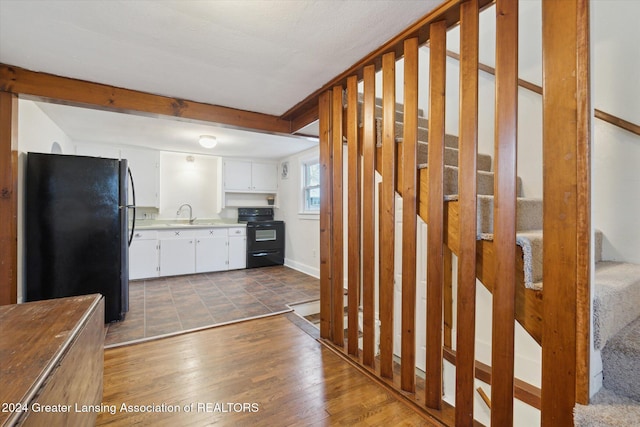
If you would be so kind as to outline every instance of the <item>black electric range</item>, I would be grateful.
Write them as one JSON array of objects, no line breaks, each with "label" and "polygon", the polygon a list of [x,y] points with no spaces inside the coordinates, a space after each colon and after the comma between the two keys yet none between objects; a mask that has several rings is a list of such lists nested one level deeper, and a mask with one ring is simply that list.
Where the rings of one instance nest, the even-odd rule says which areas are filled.
[{"label": "black electric range", "polygon": [[283,221],[274,220],[274,215],[273,208],[238,208],[238,223],[247,223],[247,268],[251,268],[275,265],[283,265],[285,254],[285,225]]}]

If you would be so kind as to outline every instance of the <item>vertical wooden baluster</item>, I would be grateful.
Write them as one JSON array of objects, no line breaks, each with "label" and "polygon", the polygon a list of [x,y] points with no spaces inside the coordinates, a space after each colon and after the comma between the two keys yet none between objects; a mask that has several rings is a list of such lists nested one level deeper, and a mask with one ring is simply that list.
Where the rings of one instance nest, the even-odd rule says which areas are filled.
[{"label": "vertical wooden baluster", "polygon": [[443,345],[447,348],[452,348],[453,308],[453,258],[452,260],[453,254],[450,248],[445,244],[443,248],[444,283],[443,298],[443,316],[444,328]]},{"label": "vertical wooden baluster", "polygon": [[542,4],[543,70],[543,152],[544,176],[543,180],[544,208],[543,278],[544,286],[542,367],[542,426],[572,425],[572,412],[576,399],[583,400],[588,392],[588,372],[584,372],[586,360],[580,361],[579,356],[588,357],[584,348],[589,326],[584,323],[589,307],[588,290],[589,286],[588,269],[590,231],[588,198],[589,190],[588,164],[589,148],[589,78],[588,1],[576,0],[557,2],[544,0]]},{"label": "vertical wooden baluster", "polygon": [[358,117],[357,76],[352,76],[347,79],[347,115],[348,171],[348,340],[348,353],[354,356],[358,355],[358,316],[360,300],[361,237],[360,230],[361,225],[360,206],[361,200],[360,153],[358,137]]},{"label": "vertical wooden baluster", "polygon": [[577,276],[576,280],[577,294],[576,308],[577,324],[577,337],[576,402],[585,405],[589,404],[590,390],[590,356],[591,294],[590,289],[591,249],[591,217],[590,212],[591,200],[591,122],[590,75],[590,52],[589,1],[578,1],[576,14],[577,30],[576,62],[577,70],[576,92],[577,104],[577,134],[576,138],[577,186]]},{"label": "vertical wooden baluster", "polygon": [[430,25],[430,94],[428,148],[429,204],[428,211],[427,290],[427,344],[426,367],[426,391],[425,402],[428,407],[437,409],[441,408],[442,388],[442,338],[443,316],[443,252],[444,232],[443,228],[444,188],[445,93],[446,73],[446,22],[440,21]]},{"label": "vertical wooden baluster", "polygon": [[2,195],[0,199],[0,305],[13,304],[17,303],[17,258],[18,254],[17,245],[17,186],[18,180],[17,147],[18,117],[18,99],[17,95],[0,90],[0,187]]},{"label": "vertical wooden baluster", "polygon": [[374,347],[375,343],[374,328],[375,302],[374,298],[375,292],[375,187],[376,140],[375,121],[375,67],[371,65],[363,68],[363,142],[362,146],[363,154],[363,198],[362,221],[363,244],[362,248],[363,254],[363,364],[370,367],[374,367]]},{"label": "vertical wooden baluster", "polygon": [[518,63],[518,0],[496,0],[496,82],[495,141],[494,232],[496,281],[493,292],[492,355],[492,366],[500,368],[493,370],[491,394],[492,407],[491,418],[492,425],[504,426],[513,425],[514,352],[514,342],[516,243],[517,139]]},{"label": "vertical wooden baluster", "polygon": [[402,304],[401,373],[401,388],[406,391],[415,392],[415,345],[416,339],[415,328],[416,286],[417,212],[417,155],[418,79],[418,41],[415,37],[404,42],[404,111],[403,115],[404,125],[403,137],[402,180],[403,213],[402,220]]},{"label": "vertical wooden baluster", "polygon": [[344,279],[343,270],[344,266],[343,219],[343,108],[343,90],[341,86],[333,87],[332,96],[332,182],[333,187],[332,210],[332,328],[332,337],[333,343],[339,346],[344,346]]},{"label": "vertical wooden baluster", "polygon": [[380,229],[379,241],[380,265],[379,304],[380,332],[380,368],[382,377],[393,378],[393,343],[394,275],[395,219],[395,180],[396,176],[395,163],[396,148],[395,135],[395,53],[384,54],[382,58],[382,88],[383,92],[382,101],[383,105],[382,134],[382,191],[380,195],[381,214],[379,219]]},{"label": "vertical wooden baluster", "polygon": [[321,180],[320,219],[320,295],[321,302],[320,307],[320,336],[325,339],[331,339],[331,321],[332,267],[331,263],[332,257],[332,233],[331,229],[332,207],[332,173],[331,150],[331,90],[320,95],[319,102],[319,152]]},{"label": "vertical wooden baluster", "polygon": [[477,0],[471,0],[461,4],[460,15],[460,75],[459,164],[459,237],[458,267],[457,322],[456,399],[456,426],[473,425],[474,374],[475,362],[476,263],[477,211],[477,140],[478,118],[478,75],[479,13]]}]

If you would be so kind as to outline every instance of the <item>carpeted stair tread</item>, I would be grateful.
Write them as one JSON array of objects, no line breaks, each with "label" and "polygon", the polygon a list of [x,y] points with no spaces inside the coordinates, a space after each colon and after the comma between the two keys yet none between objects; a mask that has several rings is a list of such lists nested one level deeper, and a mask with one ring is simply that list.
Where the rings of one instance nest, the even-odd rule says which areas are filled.
[{"label": "carpeted stair tread", "polygon": [[[374,106],[375,104],[376,109],[381,109],[383,104],[383,99],[377,97],[376,96]],[[395,104],[395,108],[396,112],[403,112],[404,108],[404,104],[400,103],[401,102],[396,102]],[[363,104],[364,94],[360,92],[358,94],[358,107],[361,108]],[[424,117],[424,112],[425,111],[420,108],[418,110],[418,114],[420,117]],[[345,102],[345,106],[346,108],[346,104]]]},{"label": "carpeted stair tread", "polygon": [[[523,249],[523,258],[524,280],[525,287],[536,290],[542,290],[543,270],[543,233],[542,229],[533,229],[529,230],[521,229],[516,232],[516,243]],[[530,205],[535,210],[541,209],[541,207],[529,202],[536,199],[522,199],[525,206]],[[480,233],[479,238],[486,240],[493,240],[493,233]],[[527,220],[523,220],[525,227],[534,226],[535,219]],[[596,231],[597,234],[602,232]]]},{"label": "carpeted stair tread", "polygon": [[[519,197],[517,200],[516,210],[517,214],[516,223],[516,231],[541,230],[543,226],[542,220],[543,216],[542,210],[543,206],[542,199],[534,198],[525,198]],[[493,228],[494,222],[493,218],[494,204],[494,196],[490,195],[478,195],[478,220],[477,227],[478,233],[493,233]]]},{"label": "carpeted stair tread", "polygon": [[[444,170],[444,194],[446,200],[456,200],[458,192],[458,168],[454,166],[445,165]],[[480,195],[493,195],[494,187],[494,176],[493,172],[481,171],[477,171],[477,193]],[[517,194],[522,195],[522,183],[520,178],[518,177],[517,181],[518,187]],[[428,164],[418,164],[418,169],[427,169]]]},{"label": "carpeted stair tread", "polygon": [[[394,114],[396,124],[397,123],[403,123],[404,112],[401,110],[396,110]],[[419,114],[418,119],[418,126],[422,128],[428,128],[428,119],[424,117]],[[383,111],[381,106],[376,106],[375,111],[375,118],[381,120]],[[361,113],[359,113],[359,117],[361,117]]]},{"label": "carpeted stair tread", "polygon": [[[395,114],[394,114],[396,122],[403,123],[404,111],[404,106],[400,103],[396,103],[395,108]],[[375,104],[374,117],[377,119],[381,119],[383,114],[382,103],[382,99],[376,98]],[[426,118],[422,109],[418,109],[418,127],[428,128],[428,119]],[[358,112],[358,119],[361,124],[362,121],[362,94],[359,93]]]},{"label": "carpeted stair tread", "polygon": [[618,333],[606,343],[602,351],[603,371],[603,382],[604,386],[619,395],[625,396],[640,402],[640,317],[638,317],[626,326]]},{"label": "carpeted stair tread", "polygon": [[636,426],[640,425],[640,402],[615,394],[614,392],[603,387],[602,389],[591,398],[589,405],[576,405],[574,412],[574,423],[575,427],[605,427]]},{"label": "carpeted stair tread", "polygon": [[[444,155],[445,165],[458,166],[459,152],[457,148],[449,147],[445,147],[445,151]],[[489,172],[491,171],[492,157],[486,154],[478,154],[477,159],[477,166],[478,170]],[[417,164],[426,164],[428,161],[428,144],[425,142],[419,142],[417,150]]]},{"label": "carpeted stair tread", "polygon": [[[444,170],[444,194],[446,200],[454,200],[457,198],[458,190],[458,168],[454,166],[445,165]],[[479,171],[477,173],[477,188],[479,194],[493,194],[493,184],[494,176],[493,172]],[[427,165],[423,164],[419,164],[417,169],[426,169]]]},{"label": "carpeted stair tread", "polygon": [[593,318],[594,326],[594,344],[596,349],[602,349],[611,338],[640,315],[640,265],[621,262],[604,261],[596,263],[595,273]]},{"label": "carpeted stair tread", "polygon": [[[445,137],[445,147],[458,148],[458,137],[454,135],[446,134]],[[428,128],[419,126],[417,129],[417,138],[419,142],[428,142]],[[376,140],[377,146],[381,146],[382,140],[382,119],[376,119]],[[402,142],[403,134],[403,128],[404,126],[402,122],[396,122],[394,132],[395,130],[395,139],[398,143]]]},{"label": "carpeted stair tread", "polygon": [[[542,230],[528,230],[516,233],[516,244],[522,248],[523,256],[524,284],[526,288],[538,290],[542,290],[543,266],[543,234]],[[493,241],[493,234],[489,233],[481,233],[479,239]]]}]

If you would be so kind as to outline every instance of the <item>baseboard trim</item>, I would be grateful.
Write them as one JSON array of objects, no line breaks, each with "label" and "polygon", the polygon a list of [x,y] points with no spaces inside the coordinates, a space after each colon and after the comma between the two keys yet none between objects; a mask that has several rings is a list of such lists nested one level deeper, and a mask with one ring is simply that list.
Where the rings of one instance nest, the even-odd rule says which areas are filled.
[{"label": "baseboard trim", "polygon": [[288,258],[285,258],[285,266],[317,278],[321,277],[319,273],[319,268],[310,266],[311,265],[304,264]]}]

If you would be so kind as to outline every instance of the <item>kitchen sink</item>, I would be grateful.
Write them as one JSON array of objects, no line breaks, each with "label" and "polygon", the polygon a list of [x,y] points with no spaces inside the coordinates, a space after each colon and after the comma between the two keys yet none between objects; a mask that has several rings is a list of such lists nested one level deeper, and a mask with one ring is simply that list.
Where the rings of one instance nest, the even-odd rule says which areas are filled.
[{"label": "kitchen sink", "polygon": [[197,222],[192,224],[186,223],[165,223],[164,225],[168,227],[194,227],[211,226],[224,225],[224,223],[220,222]]}]

